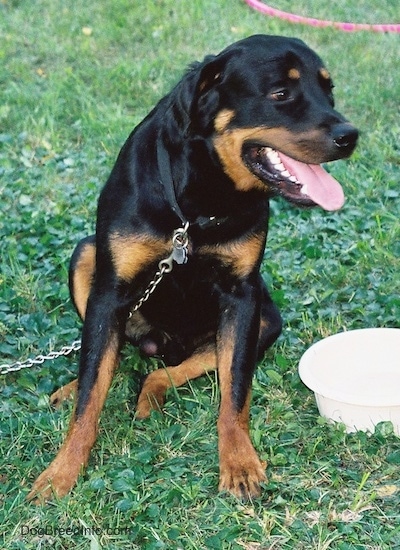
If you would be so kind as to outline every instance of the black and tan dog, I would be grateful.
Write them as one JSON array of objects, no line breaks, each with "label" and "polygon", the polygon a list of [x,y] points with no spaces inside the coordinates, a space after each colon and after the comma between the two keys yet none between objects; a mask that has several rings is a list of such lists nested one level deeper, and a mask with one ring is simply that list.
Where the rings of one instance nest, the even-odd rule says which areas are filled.
[{"label": "black and tan dog", "polygon": [[[195,65],[130,135],[99,198],[96,235],[80,242],[71,261],[70,283],[72,298],[84,323],[78,380],[56,393],[55,400],[76,388],[76,404],[66,439],[54,461],[37,479],[28,498],[64,495],[73,487],[95,441],[99,417],[117,365],[122,344],[128,339],[148,355],[160,356],[167,367],[154,371],[146,378],[138,400],[137,417],[146,418],[154,408],[162,407],[166,390],[217,368],[222,398],[218,423],[220,474],[219,488],[244,498],[258,495],[266,470],[251,443],[248,426],[252,377],[257,361],[281,332],[281,318],[269,295],[259,271],[266,240],[270,197],[278,195],[293,203],[306,206],[319,205],[327,210],[340,209],[344,200],[341,186],[318,165],[351,155],[359,133],[334,108],[331,78],[321,59],[300,40],[275,36],[255,35],[239,42]],[[135,307],[161,267],[164,277],[140,308]]]}]

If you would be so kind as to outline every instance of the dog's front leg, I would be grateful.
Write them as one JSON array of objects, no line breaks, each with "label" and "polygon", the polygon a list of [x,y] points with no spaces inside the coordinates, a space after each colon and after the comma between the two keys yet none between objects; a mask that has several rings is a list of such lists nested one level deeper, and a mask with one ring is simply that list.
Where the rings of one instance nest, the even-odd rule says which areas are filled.
[{"label": "dog's front leg", "polygon": [[88,307],[82,335],[82,346],[77,390],[76,403],[71,419],[67,436],[56,457],[50,465],[36,480],[27,499],[37,498],[42,501],[54,495],[61,497],[68,493],[76,482],[82,468],[87,464],[91,449],[96,439],[98,426],[98,420],[106,398],[118,360],[121,330],[116,307],[116,296],[109,292],[100,294],[94,289],[88,303]]},{"label": "dog's front leg", "polygon": [[[150,262],[157,263],[168,251],[168,241],[159,240],[142,234],[133,234],[122,235],[116,232],[109,236],[103,233],[97,240],[104,244],[96,254],[84,247],[79,247],[75,261],[75,268],[72,288],[75,302],[81,315],[85,316],[82,337],[82,345],[76,396],[76,405],[71,419],[67,436],[56,457],[47,469],[39,476],[27,498],[31,499],[38,497],[39,502],[53,495],[63,496],[73,487],[83,466],[87,464],[91,449],[96,439],[99,418],[117,365],[120,347],[123,340],[128,312],[129,300],[136,297],[130,295],[128,289],[135,286],[134,282],[137,275],[145,270]],[[90,239],[84,243],[94,246],[94,240]],[[88,289],[90,294],[86,305]],[[95,256],[98,261],[94,267]]]},{"label": "dog's front leg", "polygon": [[218,370],[221,394],[221,401],[218,425],[220,472],[219,490],[228,491],[241,498],[250,498],[260,493],[260,482],[265,480],[265,466],[261,463],[251,442],[249,434],[249,412],[251,393],[251,383],[256,361],[258,336],[260,327],[260,300],[261,290],[257,282],[248,279],[235,287],[235,291],[221,295],[221,316],[217,342]]}]

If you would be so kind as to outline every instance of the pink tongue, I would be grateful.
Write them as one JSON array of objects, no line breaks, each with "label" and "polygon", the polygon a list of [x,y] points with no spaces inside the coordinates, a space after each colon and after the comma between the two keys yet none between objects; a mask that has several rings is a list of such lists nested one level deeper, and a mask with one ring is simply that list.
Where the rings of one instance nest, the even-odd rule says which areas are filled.
[{"label": "pink tongue", "polygon": [[326,210],[331,211],[340,209],[343,205],[345,201],[343,190],[340,184],[319,165],[309,165],[295,160],[279,152],[281,160],[287,170],[299,180],[305,187],[305,191],[311,200]]}]

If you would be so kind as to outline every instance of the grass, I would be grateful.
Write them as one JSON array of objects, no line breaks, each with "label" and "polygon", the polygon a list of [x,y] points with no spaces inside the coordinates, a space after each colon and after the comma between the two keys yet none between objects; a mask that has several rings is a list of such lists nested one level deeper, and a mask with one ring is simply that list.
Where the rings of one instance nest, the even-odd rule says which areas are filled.
[{"label": "grass", "polygon": [[[369,326],[398,326],[400,315],[400,193],[398,36],[369,33],[348,33],[297,26],[257,14],[239,0],[205,0],[201,2],[160,0],[149,3],[103,0],[67,3],[56,0],[0,0],[0,239],[0,364],[60,347],[79,337],[79,324],[69,301],[66,281],[68,260],[75,243],[93,229],[97,196],[124,140],[132,128],[179,77],[188,63],[256,31],[298,36],[317,49],[335,77],[337,105],[362,130],[360,146],[350,161],[334,163],[329,169],[344,185],[348,201],[341,212],[301,211],[278,200],[273,202],[273,216],[263,272],[285,319],[285,332],[257,370],[252,408],[252,436],[261,456],[268,461],[268,480],[261,499],[247,504],[217,494],[218,474],[216,428],[219,389],[213,376],[171,392],[164,415],[155,414],[146,422],[134,421],[135,382],[130,372],[153,368],[128,347],[102,416],[100,435],[86,472],[70,496],[43,508],[27,504],[24,499],[35,476],[50,462],[67,426],[71,406],[53,412],[48,403],[49,394],[76,374],[75,358],[65,358],[0,378],[0,522],[4,549],[111,549],[240,549],[371,550],[400,548],[400,441],[387,423],[380,424],[373,435],[349,434],[319,418],[313,397],[297,377],[297,363],[303,351],[315,340],[340,330]],[[300,4],[285,0],[275,6],[326,19],[398,23],[400,12],[390,0],[352,4],[325,0]]]}]

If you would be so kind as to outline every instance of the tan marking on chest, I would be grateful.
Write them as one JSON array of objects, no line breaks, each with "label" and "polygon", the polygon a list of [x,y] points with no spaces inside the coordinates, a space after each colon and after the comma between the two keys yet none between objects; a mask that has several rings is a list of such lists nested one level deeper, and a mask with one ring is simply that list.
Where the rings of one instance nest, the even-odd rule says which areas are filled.
[{"label": "tan marking on chest", "polygon": [[232,268],[234,274],[240,277],[245,277],[251,273],[258,264],[265,245],[265,238],[264,234],[256,234],[240,241],[235,241],[227,244],[219,245],[207,245],[200,248],[198,252],[202,255],[207,255],[216,257],[225,265]]},{"label": "tan marking on chest", "polygon": [[152,236],[136,234],[134,235],[122,235],[116,232],[110,235],[109,240],[109,245],[113,263],[117,276],[124,281],[132,281],[136,275],[145,269],[150,264],[159,261],[170,254],[172,246],[167,240],[158,239]]}]

